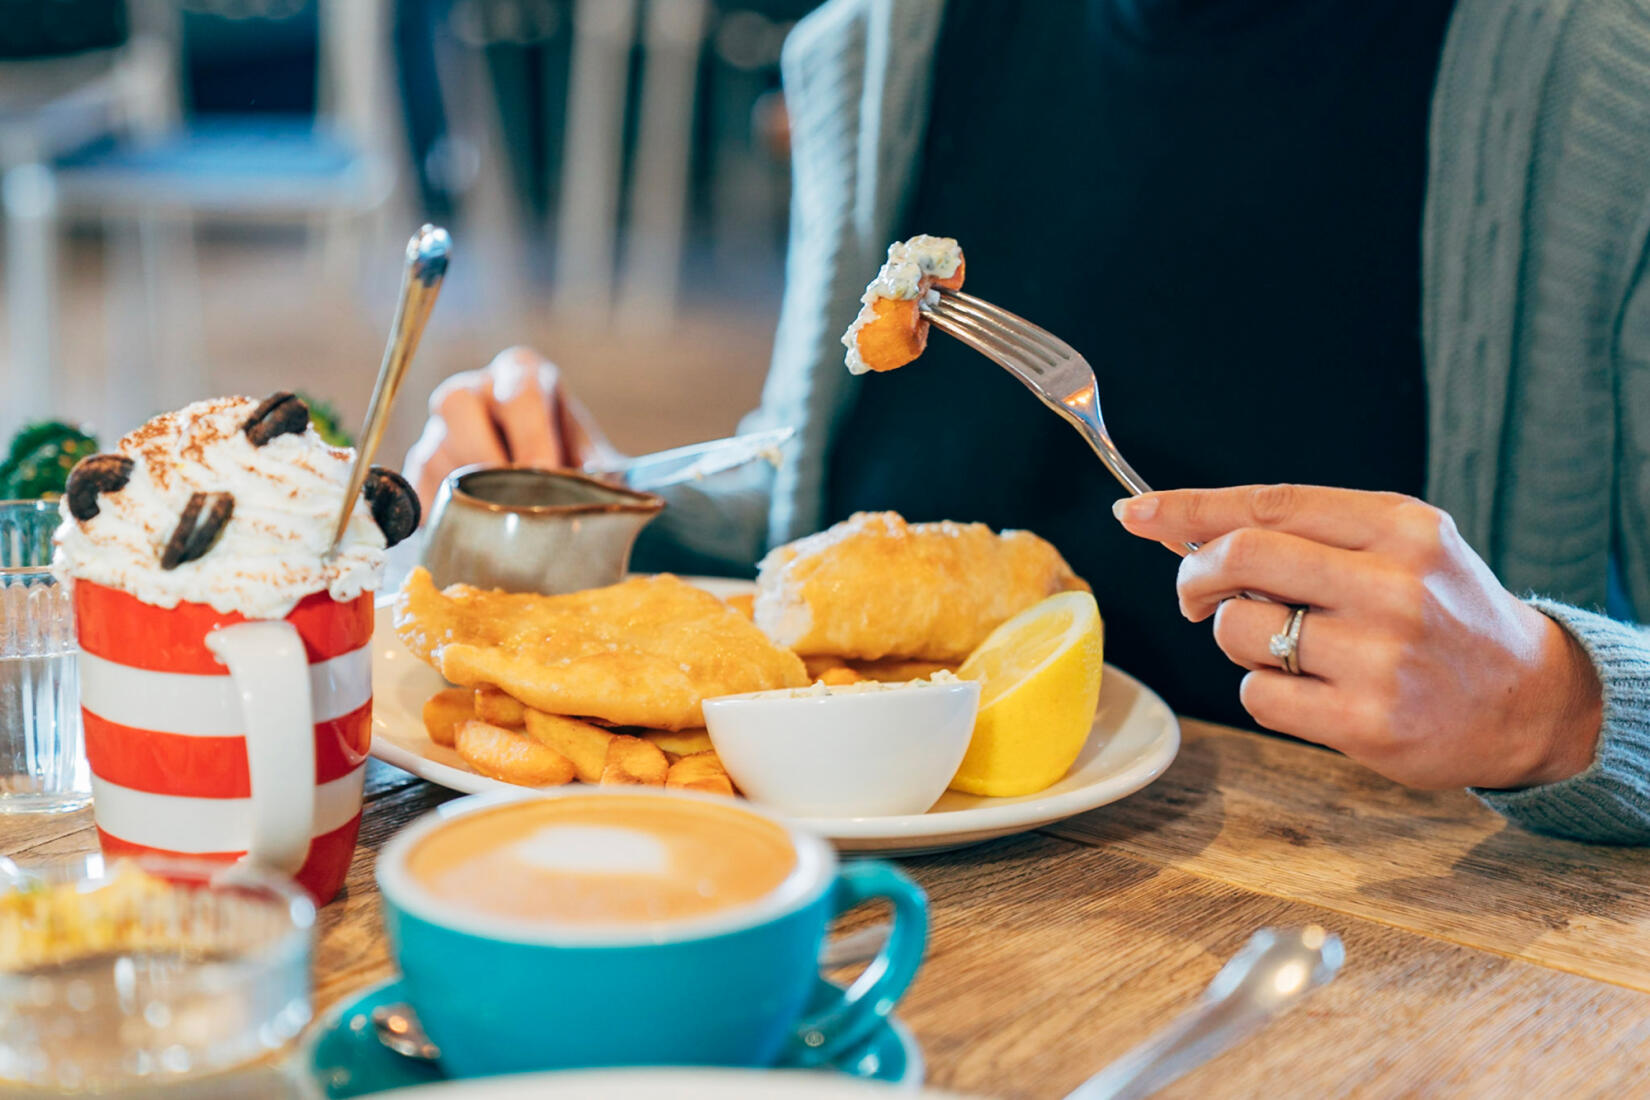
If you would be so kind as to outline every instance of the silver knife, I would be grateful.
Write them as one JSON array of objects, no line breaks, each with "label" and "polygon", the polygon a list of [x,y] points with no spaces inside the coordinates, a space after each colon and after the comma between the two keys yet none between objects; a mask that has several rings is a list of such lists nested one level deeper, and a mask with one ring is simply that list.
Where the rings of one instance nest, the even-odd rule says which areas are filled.
[{"label": "silver knife", "polygon": [[607,461],[594,461],[584,465],[583,472],[593,476],[617,476],[631,489],[650,491],[712,476],[759,459],[765,459],[776,464],[780,457],[780,448],[795,435],[795,428],[786,427],[693,444],[650,454]]}]

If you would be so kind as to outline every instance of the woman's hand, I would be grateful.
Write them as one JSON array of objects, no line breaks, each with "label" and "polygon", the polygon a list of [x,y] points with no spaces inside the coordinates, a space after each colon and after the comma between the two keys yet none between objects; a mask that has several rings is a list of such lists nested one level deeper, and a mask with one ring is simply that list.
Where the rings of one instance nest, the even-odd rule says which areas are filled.
[{"label": "woman's hand", "polygon": [[[1132,534],[1164,543],[1202,542],[1181,564],[1177,585],[1181,610],[1192,622],[1214,617],[1214,639],[1234,662],[1250,670],[1240,687],[1243,705],[1260,725],[1335,748],[1392,779],[1420,789],[1465,786],[1511,789],[1556,781],[1583,771],[1593,759],[1602,718],[1602,691],[1596,672],[1584,651],[1557,623],[1508,592],[1460,536],[1447,513],[1402,495],[1289,485],[1230,488],[1161,492],[1118,502],[1117,516]],[[1269,639],[1284,629],[1291,610],[1282,604],[1307,605],[1296,654],[1302,676],[1286,674],[1268,650]],[[1248,591],[1281,603],[1232,598]]]},{"label": "woman's hand", "polygon": [[443,479],[455,469],[472,464],[509,465],[580,469],[586,462],[619,456],[585,408],[562,387],[558,369],[540,354],[518,346],[503,351],[482,370],[458,373],[445,380],[430,396],[429,419],[421,436],[408,452],[402,472],[417,490],[427,516]]}]

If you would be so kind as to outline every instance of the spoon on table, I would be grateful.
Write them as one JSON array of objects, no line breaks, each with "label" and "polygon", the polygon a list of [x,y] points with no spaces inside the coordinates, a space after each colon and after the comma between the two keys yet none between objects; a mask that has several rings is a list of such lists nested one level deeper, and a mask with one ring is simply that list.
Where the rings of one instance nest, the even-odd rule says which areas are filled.
[{"label": "spoon on table", "polygon": [[1345,959],[1341,938],[1316,925],[1293,929],[1262,928],[1217,974],[1205,990],[1198,1005],[1156,1035],[1122,1056],[1069,1094],[1065,1100],[1130,1100],[1151,1095],[1186,1073],[1221,1054],[1332,979]]},{"label": "spoon on table", "polygon": [[[412,1008],[404,1003],[393,1003],[375,1007],[370,1016],[375,1035],[379,1042],[391,1051],[409,1058],[430,1061],[440,1059],[439,1048],[430,1040]],[[888,937],[890,928],[886,922],[878,922],[832,940],[821,950],[820,965],[827,969],[869,962],[880,952]]]},{"label": "spoon on table", "polygon": [[341,542],[388,421],[389,412],[437,298],[448,264],[451,242],[446,230],[426,223],[408,242],[398,305],[361,434],[329,551]]}]

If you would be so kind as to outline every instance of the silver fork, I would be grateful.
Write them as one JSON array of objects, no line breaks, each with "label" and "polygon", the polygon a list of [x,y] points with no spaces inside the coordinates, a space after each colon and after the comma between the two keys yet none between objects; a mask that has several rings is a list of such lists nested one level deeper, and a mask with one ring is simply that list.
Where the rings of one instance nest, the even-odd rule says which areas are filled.
[{"label": "silver fork", "polygon": [[[1044,403],[1079,431],[1106,467],[1132,496],[1153,491],[1121,454],[1109,434],[1101,412],[1094,372],[1084,357],[1059,338],[1015,314],[966,293],[944,290],[924,301],[921,310],[928,321],[1010,371]],[[1188,551],[1196,551],[1201,544],[1186,542]]]}]

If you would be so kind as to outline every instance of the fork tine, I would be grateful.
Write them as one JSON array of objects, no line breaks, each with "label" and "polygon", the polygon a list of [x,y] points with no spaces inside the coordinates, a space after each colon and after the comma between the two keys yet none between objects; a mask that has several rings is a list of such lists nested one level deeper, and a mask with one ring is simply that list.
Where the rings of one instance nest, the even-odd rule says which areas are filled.
[{"label": "fork tine", "polygon": [[947,295],[942,295],[937,304],[926,308],[930,314],[936,310],[945,310],[951,316],[971,323],[976,330],[991,333],[1006,345],[1016,348],[1026,359],[1049,366],[1056,366],[1060,361],[1047,350],[1033,341],[975,310],[971,310]]},{"label": "fork tine", "polygon": [[1029,374],[1038,379],[1053,365],[1031,355],[1007,338],[1002,331],[950,310],[933,310],[926,314],[930,321],[960,340],[967,339],[976,351],[991,348],[984,354],[1018,374]]},{"label": "fork tine", "polygon": [[925,315],[930,322],[1013,373],[1038,377],[1047,369],[1042,363],[1028,361],[1020,350],[1002,339],[1000,335],[968,318],[943,309],[935,309]]},{"label": "fork tine", "polygon": [[1052,351],[1067,352],[1072,349],[1052,333],[1027,319],[1002,307],[967,293],[940,288],[937,292],[945,299],[953,303],[956,307],[1030,339],[1034,339]]},{"label": "fork tine", "polygon": [[971,295],[960,292],[942,291],[942,300],[948,300],[960,309],[1003,328],[1021,339],[1035,344],[1058,359],[1074,358],[1078,354],[1066,343],[1050,332],[1014,313]]},{"label": "fork tine", "polygon": [[1023,357],[1049,367],[1056,366],[1061,360],[1045,347],[998,322],[960,305],[943,295],[937,308],[946,310],[951,315],[974,325],[979,331],[991,333],[1006,345],[1017,349]]}]

